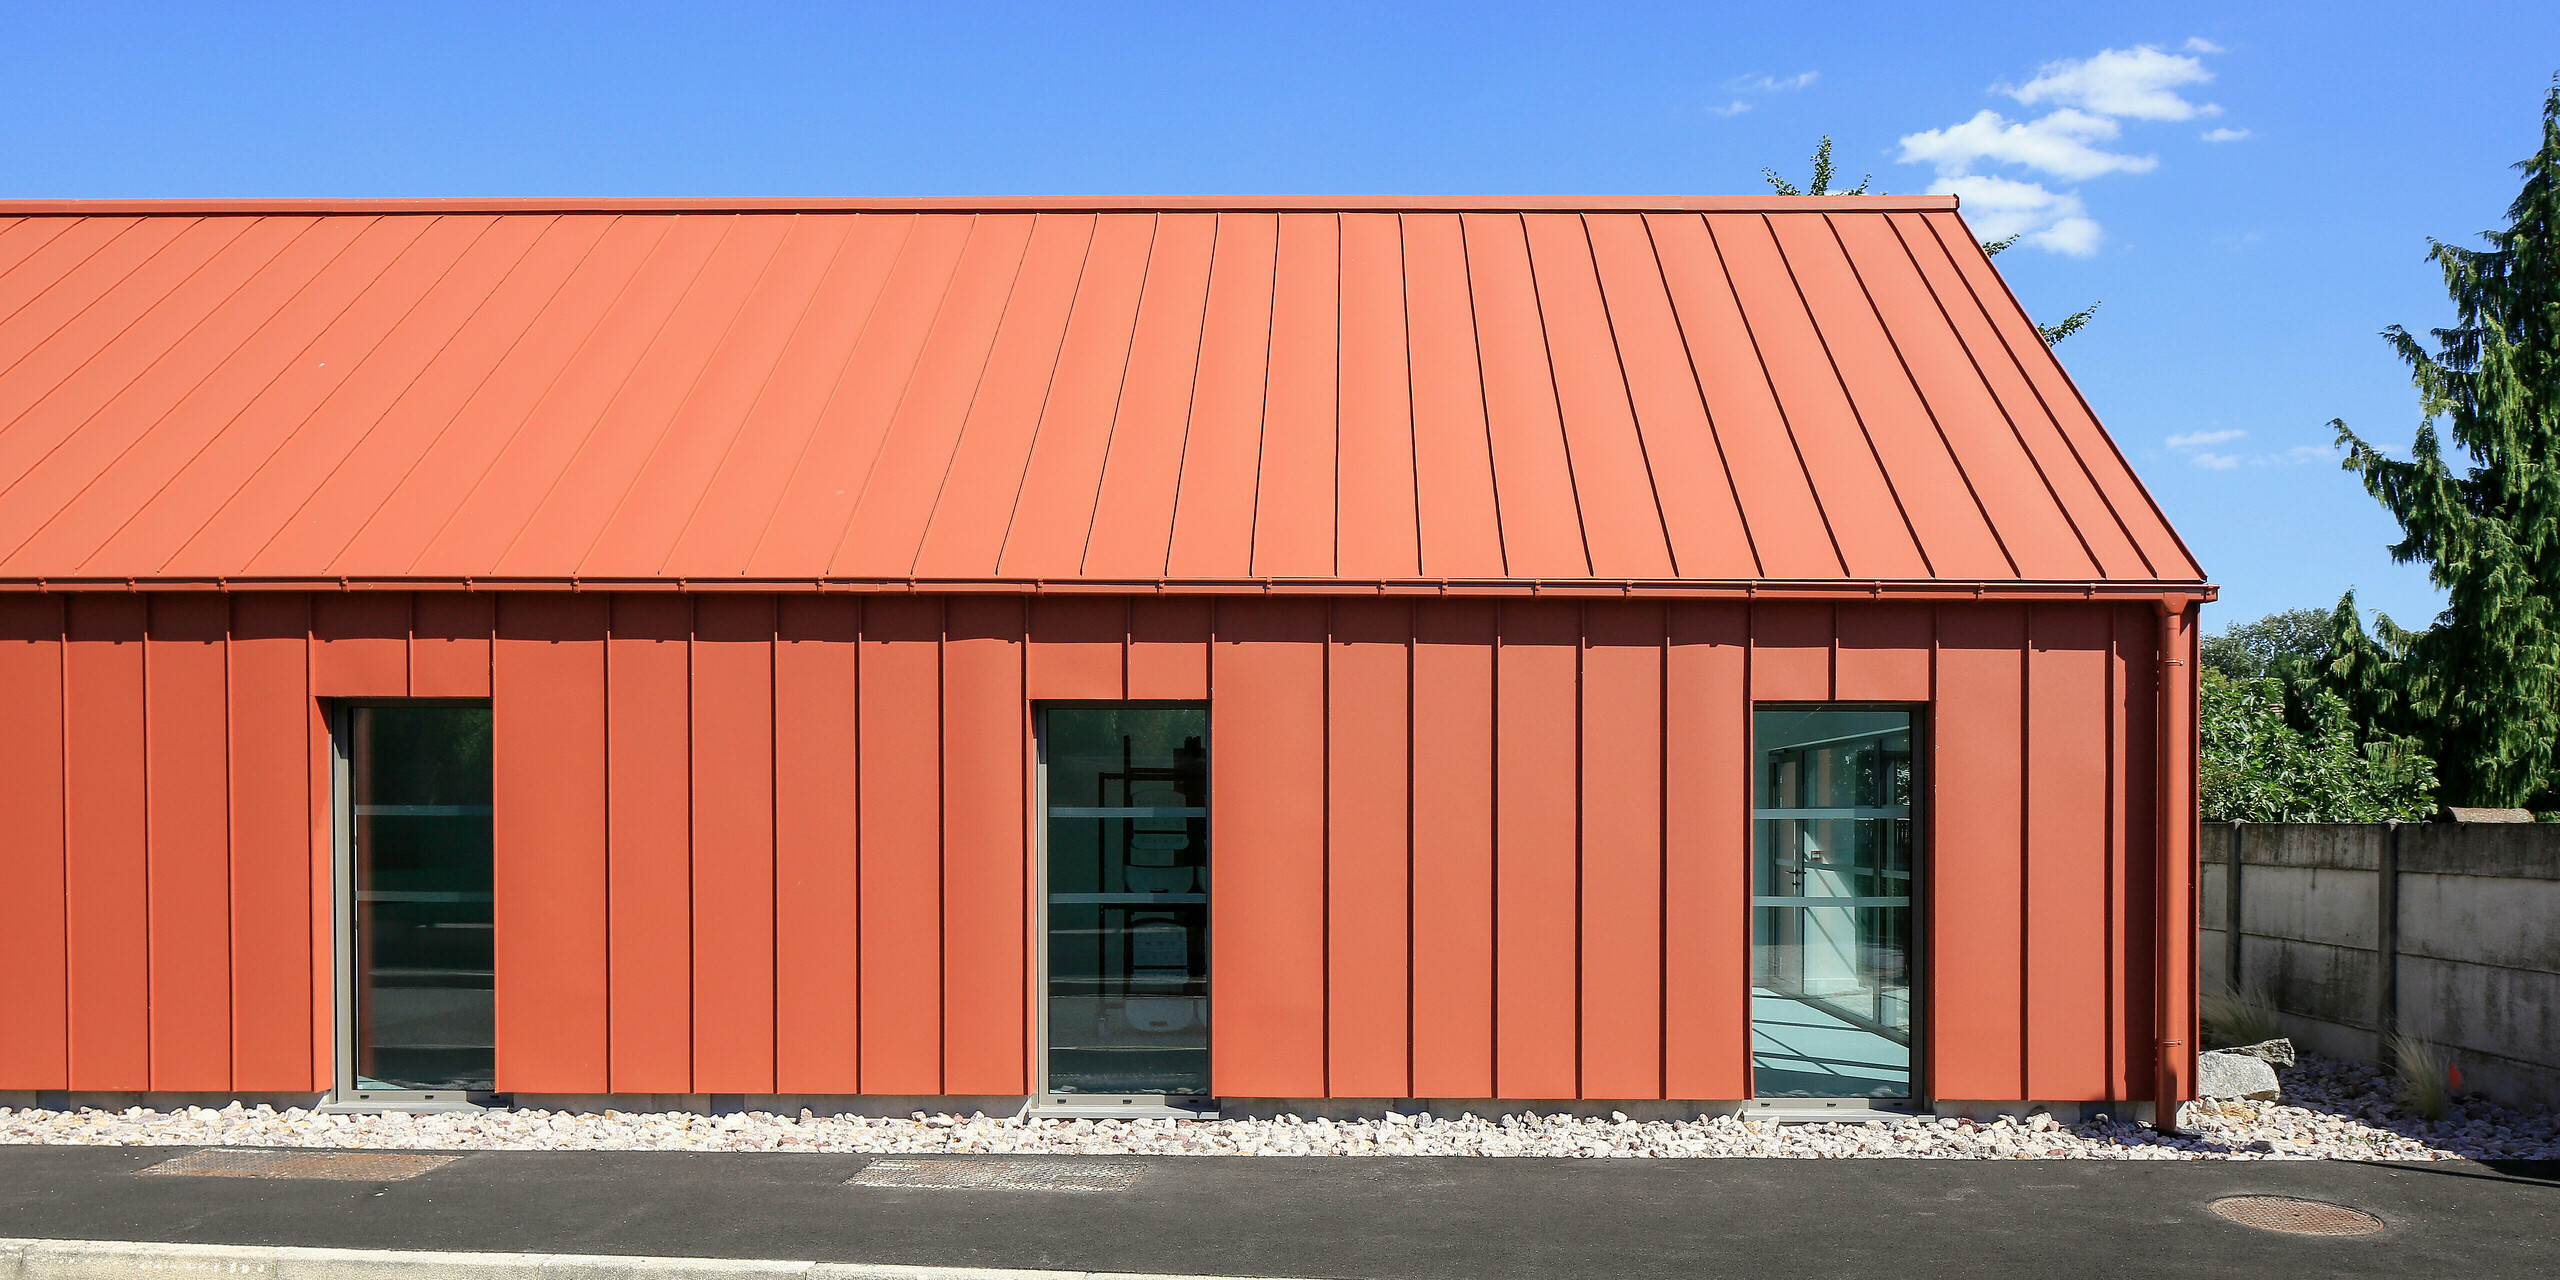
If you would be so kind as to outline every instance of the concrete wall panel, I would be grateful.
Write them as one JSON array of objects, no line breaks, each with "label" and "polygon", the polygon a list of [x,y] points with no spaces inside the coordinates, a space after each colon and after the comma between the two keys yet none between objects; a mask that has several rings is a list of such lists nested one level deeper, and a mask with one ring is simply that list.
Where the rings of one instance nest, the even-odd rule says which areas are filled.
[{"label": "concrete wall panel", "polygon": [[2402,954],[2560,974],[2560,880],[2403,873],[2398,893]]},{"label": "concrete wall panel", "polygon": [[2294,939],[2337,946],[2370,948],[2376,945],[2377,886],[2374,874],[2292,866],[2245,865],[2241,890],[2242,927],[2246,933],[2264,937]]}]

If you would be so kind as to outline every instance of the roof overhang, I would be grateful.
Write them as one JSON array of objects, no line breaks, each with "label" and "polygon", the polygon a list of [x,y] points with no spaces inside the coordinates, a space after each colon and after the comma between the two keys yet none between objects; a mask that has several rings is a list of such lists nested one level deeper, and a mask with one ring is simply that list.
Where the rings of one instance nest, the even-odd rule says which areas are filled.
[{"label": "roof overhang", "polygon": [[362,199],[292,198],[141,200],[0,200],[0,218],[37,216],[473,214],[606,213],[642,214],[849,213],[1350,212],[1545,212],[1618,213],[1953,212],[1959,205],[1954,195],[1776,196],[1513,196],[1302,195],[1134,196],[1024,196],[893,198],[586,197]]},{"label": "roof overhang", "polygon": [[167,578],[80,578],[0,580],[0,591],[47,592],[283,591],[600,592],[1079,595],[1526,598],[1693,600],[1971,601],[2152,600],[2212,601],[2219,592],[2215,584],[2185,581],[1870,580],[1504,579],[988,579],[860,578],[791,579],[638,577],[478,578],[171,577]]}]

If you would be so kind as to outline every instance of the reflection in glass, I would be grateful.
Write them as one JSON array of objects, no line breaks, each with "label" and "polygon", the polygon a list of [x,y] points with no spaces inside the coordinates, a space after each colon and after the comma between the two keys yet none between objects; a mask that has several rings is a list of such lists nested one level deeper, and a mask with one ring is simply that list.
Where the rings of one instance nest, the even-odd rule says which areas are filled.
[{"label": "reflection in glass", "polygon": [[1763,1097],[1908,1097],[1912,1094],[1914,797],[1918,790],[1910,712],[1890,710],[1761,709],[1753,716],[1756,748],[1753,885],[1753,1054],[1756,1095]]},{"label": "reflection in glass", "polygon": [[490,1091],[494,1086],[491,712],[485,707],[379,705],[349,711],[348,792],[354,899],[354,1085],[359,1090]]},{"label": "reflection in glass", "polygon": [[1204,1095],[1208,1092],[1208,903],[1207,713],[1204,709],[1062,708],[1046,712],[1048,908],[1048,1089],[1050,1093]]}]

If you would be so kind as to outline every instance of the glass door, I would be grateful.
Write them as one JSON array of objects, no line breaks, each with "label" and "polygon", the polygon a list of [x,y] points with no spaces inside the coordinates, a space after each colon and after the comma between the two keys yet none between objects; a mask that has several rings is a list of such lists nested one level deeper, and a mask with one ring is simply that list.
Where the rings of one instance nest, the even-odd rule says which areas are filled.
[{"label": "glass door", "polygon": [[341,713],[338,793],[341,872],[341,1101],[394,1100],[458,1101],[495,1089],[491,713],[486,705],[410,704],[345,707]]},{"label": "glass door", "polygon": [[1130,1102],[1205,1096],[1209,1093],[1207,711],[1203,707],[1055,707],[1044,712],[1041,739],[1045,909],[1043,1087],[1047,1095]]},{"label": "glass door", "polygon": [[1907,1099],[1913,1096],[1914,956],[1915,795],[1922,794],[1910,710],[1831,707],[1762,707],[1754,715],[1756,758],[1754,803],[1752,1053],[1756,1097]]}]

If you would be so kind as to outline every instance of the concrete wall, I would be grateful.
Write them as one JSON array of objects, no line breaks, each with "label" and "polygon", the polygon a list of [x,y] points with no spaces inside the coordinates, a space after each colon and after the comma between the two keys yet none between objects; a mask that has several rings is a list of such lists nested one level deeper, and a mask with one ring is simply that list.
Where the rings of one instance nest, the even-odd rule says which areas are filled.
[{"label": "concrete wall", "polygon": [[2466,1087],[2523,1105],[2560,1106],[2560,824],[2207,824],[2202,829],[2201,969],[2204,986],[2258,992],[2275,1005],[2296,1042],[2317,1052],[2371,1062],[2383,1060],[2382,1043],[2395,1029],[2446,1045],[2461,1068]]}]

